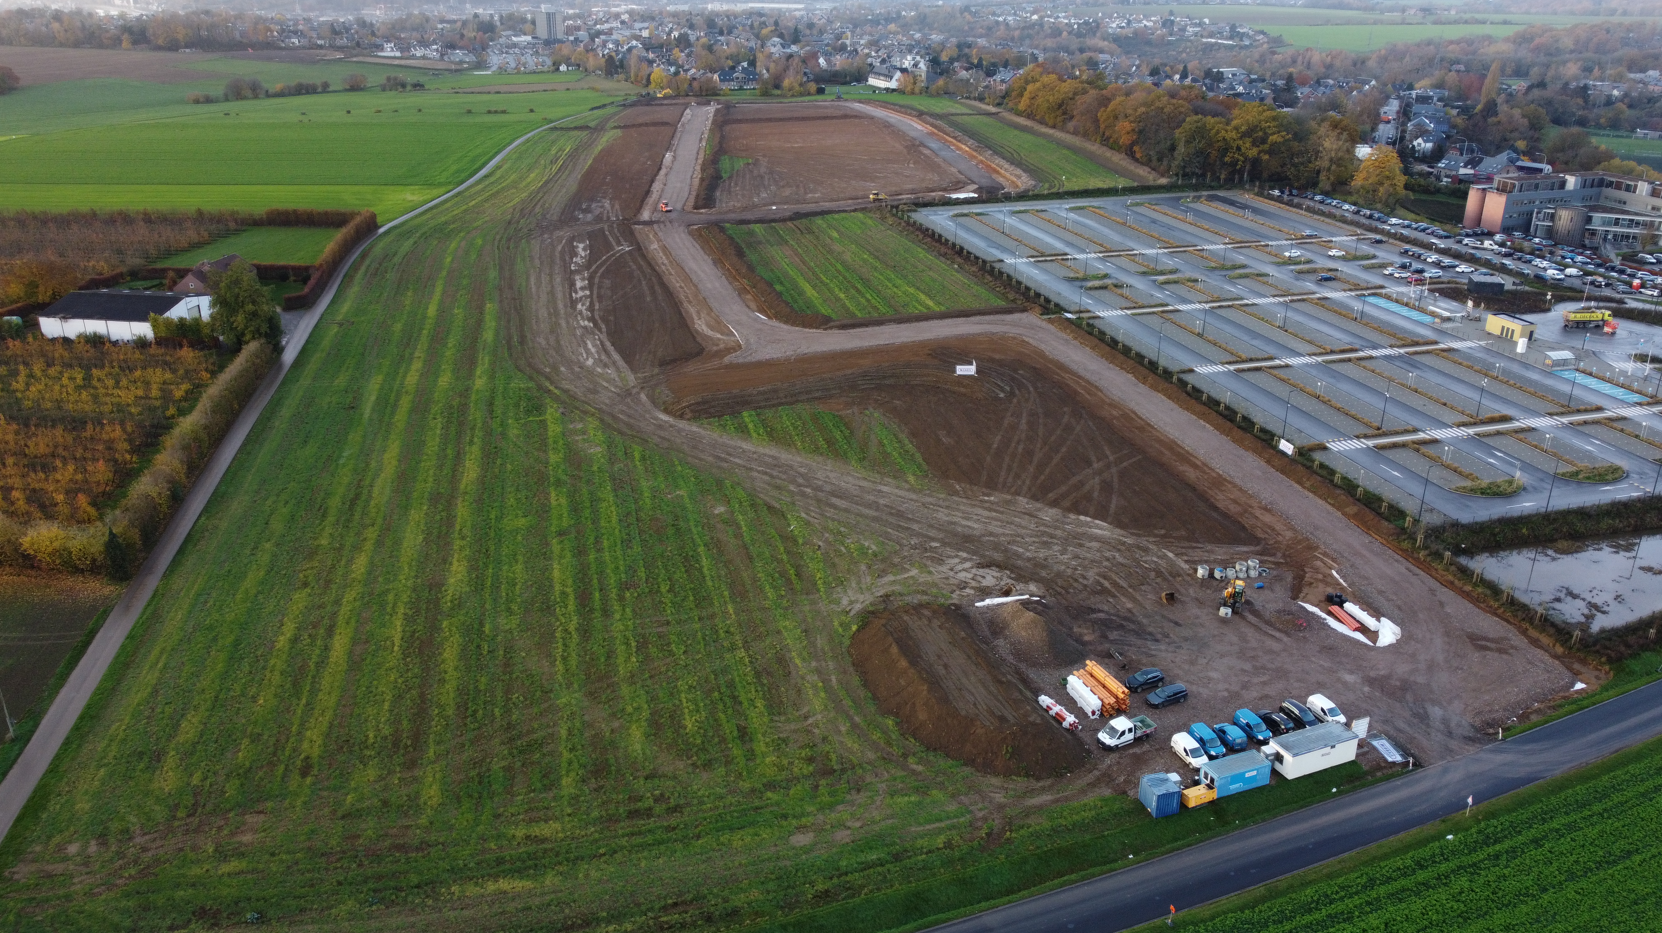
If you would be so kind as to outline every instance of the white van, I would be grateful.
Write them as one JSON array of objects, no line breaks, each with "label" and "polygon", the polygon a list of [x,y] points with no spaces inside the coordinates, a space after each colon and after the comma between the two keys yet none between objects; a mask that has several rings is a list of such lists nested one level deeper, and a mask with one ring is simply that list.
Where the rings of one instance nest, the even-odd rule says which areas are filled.
[{"label": "white van", "polygon": [[1178,757],[1191,767],[1198,770],[1200,766],[1208,761],[1207,756],[1197,741],[1185,731],[1174,734],[1171,741],[1171,747]]}]

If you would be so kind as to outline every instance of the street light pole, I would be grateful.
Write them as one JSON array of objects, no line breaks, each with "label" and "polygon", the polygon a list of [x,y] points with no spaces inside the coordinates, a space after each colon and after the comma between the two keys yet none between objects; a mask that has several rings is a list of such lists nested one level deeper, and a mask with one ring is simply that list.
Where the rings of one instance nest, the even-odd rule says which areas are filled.
[{"label": "street light pole", "polygon": [[[1549,484],[1549,495],[1544,507],[1543,512],[1550,512],[1550,503],[1555,487],[1556,477],[1558,472],[1549,462],[1549,469],[1551,469],[1551,480]],[[1550,456],[1551,452],[1552,435],[1546,433],[1547,447]]]},{"label": "street light pole", "polygon": [[1288,389],[1284,411],[1283,427],[1281,433],[1281,437],[1285,438],[1290,414],[1290,402],[1291,396],[1296,389],[1296,387]]},{"label": "street light pole", "polygon": [[1481,411],[1481,407],[1488,380],[1487,378],[1483,378],[1480,388],[1480,395],[1477,402],[1475,420],[1481,420],[1482,416]]},{"label": "street light pole", "polygon": [[1384,393],[1384,402],[1382,405],[1382,411],[1379,431],[1386,431],[1387,414],[1389,398],[1388,391]]},{"label": "street light pole", "polygon": [[1428,462],[1426,468],[1424,482],[1422,486],[1422,491],[1421,500],[1416,520],[1416,525],[1423,524],[1423,515],[1429,488],[1429,475],[1435,463]]}]

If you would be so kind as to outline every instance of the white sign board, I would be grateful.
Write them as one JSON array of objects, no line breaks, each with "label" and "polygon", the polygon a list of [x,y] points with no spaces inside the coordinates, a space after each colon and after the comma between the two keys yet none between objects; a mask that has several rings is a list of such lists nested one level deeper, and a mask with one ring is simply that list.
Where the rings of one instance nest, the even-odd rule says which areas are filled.
[{"label": "white sign board", "polygon": [[960,364],[955,366],[955,374],[961,376],[972,376],[976,375],[977,369],[976,361],[972,361],[970,364],[964,365]]},{"label": "white sign board", "polygon": [[1278,448],[1285,454],[1289,456],[1293,456],[1296,450],[1295,446],[1289,441],[1284,438],[1278,442]]}]

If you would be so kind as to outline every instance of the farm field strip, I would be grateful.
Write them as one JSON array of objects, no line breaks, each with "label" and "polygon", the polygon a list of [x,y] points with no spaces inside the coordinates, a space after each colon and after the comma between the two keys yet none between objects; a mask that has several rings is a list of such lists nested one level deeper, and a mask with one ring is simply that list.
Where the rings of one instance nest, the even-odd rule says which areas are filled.
[{"label": "farm field strip", "polygon": [[[1534,801],[1493,818],[1469,821],[1450,818],[1448,839],[1422,833],[1410,850],[1286,894],[1254,907],[1189,927],[1202,933],[1305,931],[1332,933],[1429,925],[1444,929],[1525,929],[1547,931],[1581,930],[1605,916],[1619,916],[1636,930],[1662,923],[1662,905],[1652,881],[1662,869],[1662,844],[1653,830],[1662,820],[1656,801],[1662,782],[1656,765],[1662,751],[1654,742],[1588,781],[1576,783],[1560,781],[1551,794],[1536,793]],[[1586,862],[1590,853],[1597,853],[1596,865]]]},{"label": "farm field strip", "polygon": [[336,228],[314,227],[282,227],[261,226],[251,227],[185,252],[167,257],[154,264],[162,266],[190,266],[202,261],[214,260],[233,252],[250,262],[308,264],[316,263],[323,251],[339,232]]},{"label": "farm field strip", "polygon": [[928,474],[928,469],[920,453],[901,430],[878,412],[871,411],[859,413],[860,434],[851,428],[846,416],[808,406],[794,405],[780,408],[747,411],[740,414],[708,419],[705,423],[716,429],[747,437],[754,441],[782,446],[810,455],[842,460],[856,467],[874,472],[917,479]]},{"label": "farm field strip", "polygon": [[748,262],[797,310],[838,319],[1005,305],[1008,301],[874,217],[864,213],[846,213],[775,224],[733,225],[724,228],[739,244]]},{"label": "farm field strip", "polygon": [[[56,210],[83,208],[194,208],[337,207],[375,210],[384,222],[464,181],[510,141],[541,124],[614,100],[616,96],[586,89],[494,96],[371,92],[302,96],[203,106],[157,121],[93,126],[25,136],[5,142],[9,169],[0,185],[0,202],[16,208]],[[487,115],[484,110],[504,107],[513,112]]]}]

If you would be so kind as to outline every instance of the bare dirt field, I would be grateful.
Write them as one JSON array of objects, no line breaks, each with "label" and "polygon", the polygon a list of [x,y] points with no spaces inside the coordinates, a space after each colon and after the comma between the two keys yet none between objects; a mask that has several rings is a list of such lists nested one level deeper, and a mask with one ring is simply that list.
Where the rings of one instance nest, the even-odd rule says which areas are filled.
[{"label": "bare dirt field", "polygon": [[584,173],[563,219],[569,222],[615,221],[633,217],[640,213],[643,202],[662,165],[664,157],[685,105],[629,107],[611,121],[609,126],[618,130],[618,135],[607,145]]},{"label": "bare dirt field", "polygon": [[101,77],[120,78],[161,83],[185,83],[213,77],[215,73],[182,66],[189,63],[219,56],[207,53],[172,53],[91,49],[45,48],[12,46],[0,50],[0,64],[11,67],[27,85]]},{"label": "bare dirt field", "polygon": [[[880,410],[903,428],[935,476],[952,483],[1017,496],[1133,531],[1226,545],[1255,545],[1259,539],[1182,477],[1212,480],[1198,464],[1144,447],[1142,438],[1117,431],[1113,425],[1134,416],[1105,396],[1069,389],[1067,376],[1043,357],[1009,341],[980,340],[941,344],[909,343],[856,354],[823,354],[800,360],[685,368],[669,375],[673,412],[701,418],[806,401],[832,411]],[[954,365],[974,361],[978,368],[975,379],[954,376]]]},{"label": "bare dirt field", "polygon": [[873,189],[897,196],[965,187],[971,182],[923,145],[881,119],[846,108],[817,104],[776,104],[764,106],[726,106],[718,119],[717,165],[721,157],[749,160],[715,183],[709,206],[719,211],[864,199]]}]

